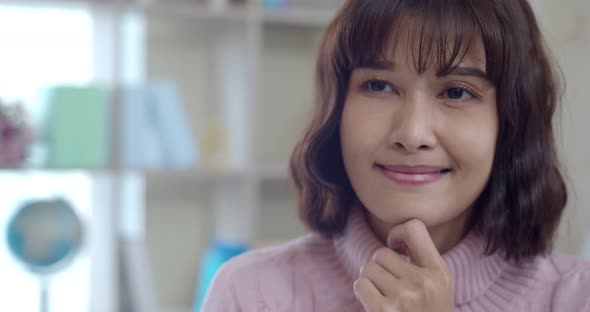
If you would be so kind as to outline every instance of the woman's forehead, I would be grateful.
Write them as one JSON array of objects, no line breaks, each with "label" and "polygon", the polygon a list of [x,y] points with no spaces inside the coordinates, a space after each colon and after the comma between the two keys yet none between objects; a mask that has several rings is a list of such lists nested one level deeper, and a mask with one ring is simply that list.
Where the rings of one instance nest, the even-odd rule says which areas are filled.
[{"label": "woman's forehead", "polygon": [[[406,10],[406,12],[396,11],[381,14],[372,11],[372,16],[358,16],[351,18],[342,35],[344,51],[344,59],[352,68],[365,67],[381,63],[404,63],[412,65],[421,74],[428,69],[434,67],[437,73],[443,75],[453,70],[457,65],[465,63],[471,66],[477,67],[485,71],[486,67],[486,52],[481,39],[482,35],[481,30],[471,15],[463,11],[454,19],[437,16],[433,17],[431,12]],[[372,18],[374,22],[369,23]]]},{"label": "woman's forehead", "polygon": [[373,60],[361,65],[361,67],[368,67],[384,69],[392,69],[402,66],[414,67],[417,72],[423,72],[432,68],[435,68],[438,74],[444,75],[446,71],[450,71],[459,65],[467,67],[477,68],[484,72],[486,71],[486,58],[484,46],[480,38],[474,38],[468,41],[464,40],[456,45],[454,37],[450,37],[444,42],[439,43],[433,42],[421,42],[419,36],[407,33],[407,35],[394,37],[384,44],[381,52],[376,55]]}]

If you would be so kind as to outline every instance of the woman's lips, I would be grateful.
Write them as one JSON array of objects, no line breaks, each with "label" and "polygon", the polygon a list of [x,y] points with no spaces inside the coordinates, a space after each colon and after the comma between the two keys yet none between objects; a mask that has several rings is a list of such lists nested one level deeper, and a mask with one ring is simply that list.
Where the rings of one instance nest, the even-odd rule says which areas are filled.
[{"label": "woman's lips", "polygon": [[437,181],[453,170],[449,168],[437,166],[415,166],[393,165],[377,165],[377,168],[389,179],[397,183],[404,185],[411,185],[416,186],[428,184]]}]

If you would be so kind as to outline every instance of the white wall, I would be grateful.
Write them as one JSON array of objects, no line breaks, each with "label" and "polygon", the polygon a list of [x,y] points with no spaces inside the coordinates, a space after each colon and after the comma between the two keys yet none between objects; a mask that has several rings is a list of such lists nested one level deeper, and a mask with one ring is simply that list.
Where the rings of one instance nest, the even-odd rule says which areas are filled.
[{"label": "white wall", "polygon": [[565,76],[566,88],[563,105],[560,140],[562,161],[565,165],[567,177],[570,184],[570,199],[560,231],[557,248],[561,250],[590,257],[590,242],[586,242],[590,231],[590,140],[587,136],[590,132],[590,97],[588,83],[588,75],[590,71],[590,2],[586,0],[563,0],[559,1],[543,0],[538,13],[548,43]]}]

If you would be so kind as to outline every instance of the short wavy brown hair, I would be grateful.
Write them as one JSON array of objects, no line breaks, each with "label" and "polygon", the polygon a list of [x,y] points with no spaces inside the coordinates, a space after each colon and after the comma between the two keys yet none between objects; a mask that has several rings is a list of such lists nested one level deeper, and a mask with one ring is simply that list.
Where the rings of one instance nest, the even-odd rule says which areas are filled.
[{"label": "short wavy brown hair", "polygon": [[499,131],[491,175],[486,186],[474,203],[466,230],[476,229],[484,237],[488,255],[500,249],[508,260],[519,261],[551,250],[553,237],[567,200],[567,189],[559,169],[552,120],[560,98],[559,79],[551,62],[533,12],[526,0],[349,0],[327,28],[321,42],[316,68],[315,104],[312,118],[303,137],[293,151],[290,163],[290,173],[299,194],[298,207],[301,219],[311,229],[328,237],[339,235],[344,231],[350,210],[357,199],[344,168],[340,143],[339,128],[345,98],[352,70],[388,57],[386,53],[402,32],[408,31],[418,44],[411,44],[416,70],[423,72],[429,65],[436,65],[439,73],[450,72],[463,56],[464,47],[474,40],[481,40],[485,50],[487,78],[496,86]]}]

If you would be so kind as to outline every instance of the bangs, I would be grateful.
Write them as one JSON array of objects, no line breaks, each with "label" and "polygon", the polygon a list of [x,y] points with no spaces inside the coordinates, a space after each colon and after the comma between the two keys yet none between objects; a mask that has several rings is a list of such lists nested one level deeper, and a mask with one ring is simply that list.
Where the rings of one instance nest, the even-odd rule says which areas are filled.
[{"label": "bangs", "polygon": [[[348,72],[360,67],[381,67],[385,64],[393,64],[393,57],[397,49],[405,48],[411,64],[420,75],[434,65],[437,75],[442,76],[452,72],[455,67],[459,65],[475,40],[483,40],[486,56],[486,74],[491,82],[496,83],[490,70],[496,54],[488,50],[489,37],[481,27],[482,23],[477,17],[484,16],[486,12],[477,12],[469,1],[411,0],[399,0],[395,1],[358,1],[343,23],[338,44],[336,59],[337,67]],[[495,51],[502,51],[497,42]],[[400,46],[400,41],[405,46]]]}]

